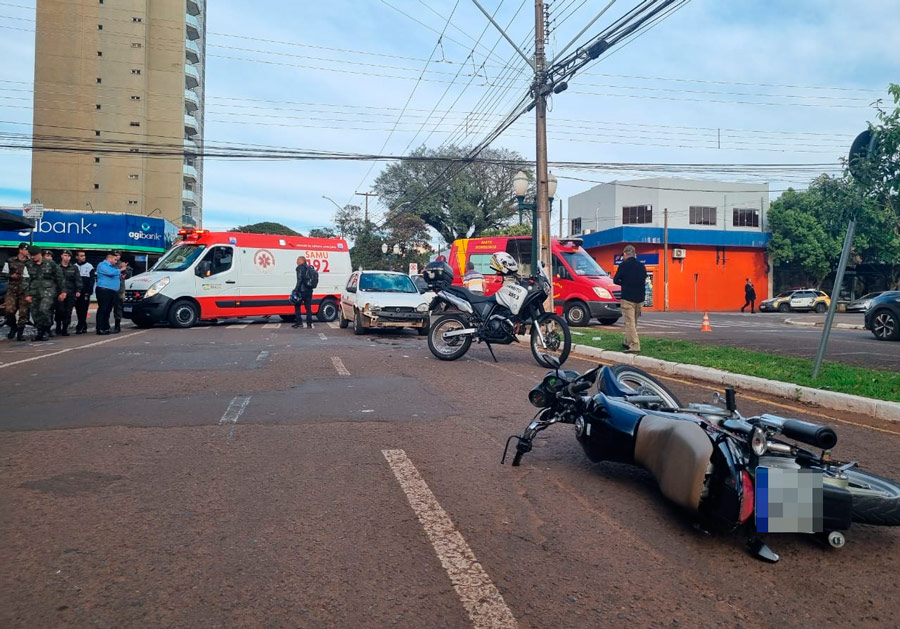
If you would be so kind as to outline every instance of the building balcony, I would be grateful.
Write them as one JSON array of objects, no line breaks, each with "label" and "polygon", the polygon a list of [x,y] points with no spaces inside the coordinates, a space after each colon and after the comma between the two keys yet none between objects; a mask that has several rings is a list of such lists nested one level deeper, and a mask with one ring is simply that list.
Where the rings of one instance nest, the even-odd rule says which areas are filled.
[{"label": "building balcony", "polygon": [[187,12],[189,15],[196,16],[201,13],[203,4],[202,0],[187,0]]},{"label": "building balcony", "polygon": [[197,119],[189,113],[185,112],[184,117],[184,128],[186,137],[191,138],[201,132],[201,125]]},{"label": "building balcony", "polygon": [[196,64],[200,62],[201,56],[201,52],[200,47],[196,41],[190,40],[186,40],[185,44],[186,54],[186,60],[192,64]]},{"label": "building balcony", "polygon": [[196,167],[185,163],[183,166],[183,175],[185,182],[195,183],[198,179],[198,172]]},{"label": "building balcony", "polygon": [[185,103],[185,109],[192,114],[200,109],[200,100],[198,95],[193,91],[186,88],[184,93]]},{"label": "building balcony", "polygon": [[199,87],[200,83],[200,74],[197,68],[191,65],[185,65],[185,85],[186,89],[193,89]]},{"label": "building balcony", "polygon": [[187,155],[195,155],[199,153],[199,148],[197,143],[192,139],[186,138],[183,140],[184,152]]},{"label": "building balcony", "polygon": [[198,17],[188,14],[185,19],[186,23],[186,32],[188,40],[196,40],[200,38],[203,31],[202,24]]},{"label": "building balcony", "polygon": [[197,202],[197,194],[192,190],[183,189],[182,194],[183,208],[189,205],[196,206]]}]

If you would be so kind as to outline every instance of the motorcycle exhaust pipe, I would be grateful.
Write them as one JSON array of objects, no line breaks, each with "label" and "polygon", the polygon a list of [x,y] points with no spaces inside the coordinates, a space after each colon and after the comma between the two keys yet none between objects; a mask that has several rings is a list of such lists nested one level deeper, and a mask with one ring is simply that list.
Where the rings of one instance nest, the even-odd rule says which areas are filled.
[{"label": "motorcycle exhaust pipe", "polygon": [[784,436],[825,450],[834,448],[837,442],[837,436],[833,428],[795,419],[783,419],[767,414],[760,417],[766,424],[778,429]]}]

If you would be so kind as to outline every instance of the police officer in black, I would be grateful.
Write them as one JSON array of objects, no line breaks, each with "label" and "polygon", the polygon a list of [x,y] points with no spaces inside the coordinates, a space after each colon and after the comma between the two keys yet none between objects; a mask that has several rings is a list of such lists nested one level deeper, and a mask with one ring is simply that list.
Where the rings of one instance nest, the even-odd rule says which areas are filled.
[{"label": "police officer in black", "polygon": [[304,256],[299,256],[297,259],[296,276],[297,280],[294,291],[297,295],[298,299],[294,305],[295,311],[295,323],[291,326],[294,328],[302,327],[302,322],[301,305],[306,305],[306,324],[307,328],[312,328],[312,300],[313,288],[310,284],[312,283],[312,271]]}]

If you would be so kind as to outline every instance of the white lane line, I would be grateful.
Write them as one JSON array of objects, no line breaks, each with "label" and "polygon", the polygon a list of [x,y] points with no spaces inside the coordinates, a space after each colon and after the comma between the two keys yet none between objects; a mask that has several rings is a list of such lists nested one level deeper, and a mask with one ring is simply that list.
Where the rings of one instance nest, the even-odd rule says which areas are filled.
[{"label": "white lane line", "polygon": [[228,434],[228,439],[233,437],[238,419],[243,413],[251,399],[251,396],[235,396],[232,400],[219,422],[219,425],[231,424]]},{"label": "white lane line", "polygon": [[502,596],[465,541],[403,450],[382,450],[386,459],[425,531],[439,559],[470,618],[475,628],[517,628],[517,622]]},{"label": "white lane line", "polygon": [[339,328],[339,324],[336,322],[328,322],[327,324],[330,328],[334,329],[338,329]]},{"label": "white lane line", "polygon": [[232,324],[227,326],[228,329],[242,329],[247,328],[249,324],[244,323],[246,324]]},{"label": "white lane line", "polygon": [[264,350],[265,351],[261,351],[256,360],[258,362],[263,361],[267,359],[269,355],[269,352]]},{"label": "white lane line", "polygon": [[261,326],[265,329],[278,329],[283,325],[280,323],[268,323]]},{"label": "white lane line", "polygon": [[334,367],[339,375],[344,376],[349,376],[351,375],[339,357],[331,357],[332,362]]},{"label": "white lane line", "polygon": [[143,330],[141,331],[129,334],[118,335],[115,337],[76,347],[69,348],[54,352],[28,358],[12,362],[0,364],[0,369],[6,368],[12,366],[63,354],[69,352],[97,346],[135,336],[148,332],[150,330]]},{"label": "white lane line", "polygon": [[327,340],[327,336],[323,333],[319,333],[318,335],[321,340]]}]

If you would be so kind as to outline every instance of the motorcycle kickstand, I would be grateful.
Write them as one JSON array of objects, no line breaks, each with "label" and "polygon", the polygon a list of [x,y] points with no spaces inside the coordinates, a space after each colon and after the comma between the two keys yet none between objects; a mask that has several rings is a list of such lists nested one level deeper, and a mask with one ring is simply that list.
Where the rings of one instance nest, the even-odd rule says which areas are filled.
[{"label": "motorcycle kickstand", "polygon": [[776,563],[780,560],[780,556],[776,553],[754,532],[749,535],[748,542],[748,550],[754,558],[770,563]]},{"label": "motorcycle kickstand", "polygon": [[491,345],[490,342],[485,341],[485,343],[490,352],[495,363],[496,363],[500,362],[497,360]]}]

